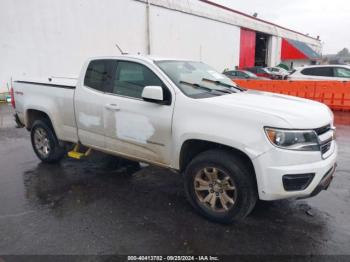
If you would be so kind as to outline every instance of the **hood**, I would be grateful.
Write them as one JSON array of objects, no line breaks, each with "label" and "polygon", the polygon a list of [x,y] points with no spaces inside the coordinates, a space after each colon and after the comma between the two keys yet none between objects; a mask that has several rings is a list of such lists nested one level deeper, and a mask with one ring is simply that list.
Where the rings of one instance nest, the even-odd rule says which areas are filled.
[{"label": "hood", "polygon": [[318,128],[333,122],[333,117],[331,111],[326,105],[310,100],[297,97],[266,92],[262,92],[253,90],[248,90],[248,91],[215,97],[206,99],[209,103],[214,104],[232,109],[238,108],[247,112],[248,115],[250,111],[260,112],[259,113],[271,115],[283,120],[289,124],[289,128],[298,128],[303,129],[314,128]]}]

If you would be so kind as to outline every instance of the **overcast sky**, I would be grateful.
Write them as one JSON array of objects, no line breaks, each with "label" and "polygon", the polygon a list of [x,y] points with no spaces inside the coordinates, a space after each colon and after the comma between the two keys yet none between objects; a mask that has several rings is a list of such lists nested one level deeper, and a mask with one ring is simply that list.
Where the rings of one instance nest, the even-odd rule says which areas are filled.
[{"label": "overcast sky", "polygon": [[350,0],[263,0],[211,0],[218,3],[246,13],[251,15],[255,12],[258,12],[258,17],[278,24],[305,34],[309,33],[312,37],[320,36],[323,44],[323,54],[335,53],[346,47],[350,49]]}]

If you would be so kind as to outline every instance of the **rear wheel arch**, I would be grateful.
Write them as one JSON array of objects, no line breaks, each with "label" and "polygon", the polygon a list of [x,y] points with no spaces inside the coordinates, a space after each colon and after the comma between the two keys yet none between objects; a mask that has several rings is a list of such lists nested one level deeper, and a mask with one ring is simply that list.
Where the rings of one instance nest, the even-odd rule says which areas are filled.
[{"label": "rear wheel arch", "polygon": [[48,114],[43,111],[35,109],[28,109],[26,112],[26,128],[30,131],[33,125],[36,120],[43,120],[47,122],[55,133],[55,130],[52,122],[51,119]]}]

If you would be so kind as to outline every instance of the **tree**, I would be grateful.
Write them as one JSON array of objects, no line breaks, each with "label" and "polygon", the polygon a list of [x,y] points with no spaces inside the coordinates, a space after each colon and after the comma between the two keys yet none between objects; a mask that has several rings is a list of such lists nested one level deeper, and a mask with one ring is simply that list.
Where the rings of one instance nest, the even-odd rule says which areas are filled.
[{"label": "tree", "polygon": [[337,53],[337,56],[341,57],[350,56],[350,53],[348,48],[343,48],[342,50]]}]

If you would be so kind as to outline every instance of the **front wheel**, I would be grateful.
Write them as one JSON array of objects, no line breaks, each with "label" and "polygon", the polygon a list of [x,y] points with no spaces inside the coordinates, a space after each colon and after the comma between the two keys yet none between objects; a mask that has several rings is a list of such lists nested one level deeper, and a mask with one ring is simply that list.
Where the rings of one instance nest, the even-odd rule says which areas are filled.
[{"label": "front wheel", "polygon": [[211,150],[202,153],[193,159],[185,171],[185,190],[190,202],[199,213],[214,221],[222,223],[230,223],[244,218],[251,212],[255,205],[257,198],[257,193],[255,180],[247,167],[244,163],[241,158],[237,157],[229,152],[222,150]]},{"label": "front wheel", "polygon": [[59,162],[63,158],[65,151],[63,147],[59,145],[59,142],[49,122],[45,120],[36,120],[33,125],[31,129],[31,140],[34,151],[38,157],[42,162],[51,163]]}]

